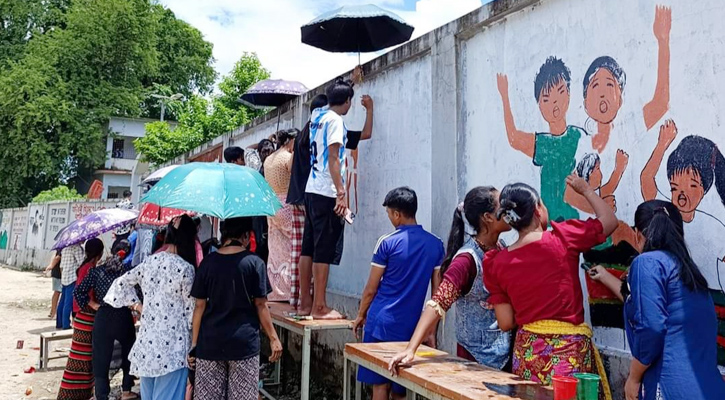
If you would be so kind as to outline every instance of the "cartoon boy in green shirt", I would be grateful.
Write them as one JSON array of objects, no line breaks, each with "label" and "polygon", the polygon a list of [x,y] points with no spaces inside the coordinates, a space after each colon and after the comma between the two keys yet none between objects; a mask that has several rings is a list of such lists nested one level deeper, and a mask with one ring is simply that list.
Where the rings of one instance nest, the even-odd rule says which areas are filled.
[{"label": "cartoon boy in green shirt", "polygon": [[588,134],[584,129],[566,124],[566,115],[570,100],[570,72],[562,60],[552,56],[542,65],[535,79],[535,95],[541,114],[549,125],[549,132],[531,133],[517,130],[511,109],[508,90],[508,80],[506,74],[497,74],[497,83],[503,104],[505,125],[509,142],[512,147],[532,158],[534,165],[541,167],[540,184],[541,197],[549,212],[550,220],[559,221],[580,217],[578,211],[565,202],[566,177],[574,171],[576,164],[575,157],[580,137]]}]

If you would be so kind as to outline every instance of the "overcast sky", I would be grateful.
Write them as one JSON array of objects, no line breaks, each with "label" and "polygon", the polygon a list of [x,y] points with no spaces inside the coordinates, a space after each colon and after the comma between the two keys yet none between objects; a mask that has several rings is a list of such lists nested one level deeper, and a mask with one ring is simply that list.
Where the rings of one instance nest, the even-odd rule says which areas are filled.
[{"label": "overcast sky", "polygon": [[[271,71],[272,78],[300,81],[309,88],[315,87],[354,67],[357,63],[357,55],[324,52],[300,42],[300,27],[322,13],[344,5],[373,3],[394,12],[415,27],[414,38],[463,15],[491,0],[160,0],[175,13],[177,17],[186,21],[201,31],[205,38],[214,44],[215,69],[221,74],[227,74],[244,51],[256,52],[264,66]],[[377,54],[362,54],[362,63],[374,58]]]}]

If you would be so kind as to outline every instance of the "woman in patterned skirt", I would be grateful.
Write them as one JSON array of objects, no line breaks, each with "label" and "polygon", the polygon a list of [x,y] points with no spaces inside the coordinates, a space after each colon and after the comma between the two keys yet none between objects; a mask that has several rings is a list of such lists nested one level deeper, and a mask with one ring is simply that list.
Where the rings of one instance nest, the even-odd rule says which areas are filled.
[{"label": "woman in patterned skirt", "polygon": [[290,181],[293,157],[294,141],[298,132],[296,128],[277,132],[277,136],[280,148],[266,159],[264,164],[265,178],[283,205],[282,209],[278,210],[275,216],[267,217],[268,225],[268,240],[269,254],[267,264],[268,275],[273,290],[267,298],[271,301],[289,301],[291,293],[291,263],[292,207],[286,202]]},{"label": "woman in patterned skirt", "polygon": [[[73,333],[71,346],[66,367],[60,385],[60,389],[57,400],[87,400],[93,397],[94,379],[92,369],[92,333],[95,315],[95,309],[88,306],[77,311],[73,323]],[[79,284],[101,258],[104,250],[104,244],[100,239],[94,238],[85,243],[85,258],[77,273]]]}]

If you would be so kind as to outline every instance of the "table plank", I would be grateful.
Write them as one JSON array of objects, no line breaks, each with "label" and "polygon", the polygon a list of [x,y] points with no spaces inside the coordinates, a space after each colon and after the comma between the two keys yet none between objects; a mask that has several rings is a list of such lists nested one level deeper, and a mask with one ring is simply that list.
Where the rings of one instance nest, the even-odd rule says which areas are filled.
[{"label": "table plank", "polygon": [[[441,396],[454,400],[499,400],[508,399],[549,400],[553,399],[553,391],[532,382],[524,381],[517,376],[483,366],[477,363],[465,360],[425,346],[421,346],[409,368],[400,368],[400,377]],[[405,349],[408,343],[348,343],[345,348],[345,353],[359,358],[379,367],[386,368],[389,361],[392,356]]]},{"label": "table plank", "polygon": [[307,328],[313,330],[349,329],[353,321],[345,319],[346,320],[297,320],[289,316],[290,314],[295,312],[295,308],[286,303],[280,303],[268,302],[268,306],[273,320],[282,321],[300,330]]}]

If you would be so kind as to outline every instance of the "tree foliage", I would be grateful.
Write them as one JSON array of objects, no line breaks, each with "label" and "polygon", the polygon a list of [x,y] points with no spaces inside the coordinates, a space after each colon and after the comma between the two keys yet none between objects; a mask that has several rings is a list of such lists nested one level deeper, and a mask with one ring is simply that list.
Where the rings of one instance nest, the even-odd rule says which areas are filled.
[{"label": "tree foliage", "polygon": [[[148,0],[0,0],[0,36],[0,171],[4,172],[0,184],[0,207],[23,205],[36,194],[74,177],[79,169],[91,169],[100,165],[105,159],[105,128],[110,116],[137,116],[153,114],[153,108],[145,104],[149,94],[159,86],[186,93],[194,91],[208,92],[216,76],[211,66],[211,44],[203,41],[200,33],[181,21],[176,21],[173,14]],[[168,52],[175,52],[185,64],[179,65]]]},{"label": "tree foliage", "polygon": [[61,185],[51,189],[42,191],[37,195],[33,198],[32,203],[40,203],[53,201],[68,200],[80,200],[85,198],[85,196],[80,195],[75,188],[70,188],[67,186]]},{"label": "tree foliage", "polygon": [[245,52],[229,74],[223,77],[219,84],[220,94],[214,95],[208,100],[200,96],[193,96],[185,102],[175,102],[174,107],[182,106],[178,110],[178,125],[175,130],[171,130],[168,124],[156,122],[146,125],[146,135],[135,140],[135,147],[144,159],[154,164],[161,164],[189,151],[209,140],[231,131],[248,122],[254,117],[260,114],[260,110],[253,110],[242,104],[238,100],[244,92],[256,82],[268,78],[270,74],[261,64],[256,54]]}]

